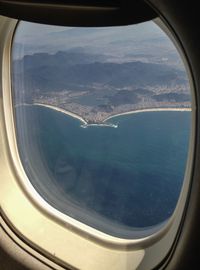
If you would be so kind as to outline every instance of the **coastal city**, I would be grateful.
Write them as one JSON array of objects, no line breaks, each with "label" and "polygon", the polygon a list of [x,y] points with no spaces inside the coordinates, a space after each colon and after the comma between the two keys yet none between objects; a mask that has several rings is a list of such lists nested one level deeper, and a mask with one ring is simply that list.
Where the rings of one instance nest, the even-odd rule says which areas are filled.
[{"label": "coastal city", "polygon": [[[77,117],[88,123],[99,124],[116,115],[139,111],[160,109],[191,110],[191,98],[189,82],[182,60],[174,45],[165,33],[155,23],[148,23],[147,28],[142,25],[127,26],[125,32],[123,28],[93,29],[66,28],[64,31],[54,32],[36,40],[41,40],[34,48],[31,44],[37,41],[33,38],[41,34],[37,32],[28,36],[32,43],[22,46],[19,39],[17,44],[14,65],[13,83],[16,89],[15,98],[15,105],[32,104],[59,109]],[[52,46],[56,40],[56,47]]]},{"label": "coastal city", "polygon": [[[72,113],[80,117],[88,123],[100,123],[113,116],[130,112],[150,109],[154,110],[159,109],[169,109],[173,110],[177,109],[182,110],[190,110],[191,106],[191,103],[189,99],[189,85],[177,85],[171,88],[167,86],[147,87],[145,89],[137,89],[133,90],[127,89],[115,89],[117,98],[111,100],[106,95],[98,98],[98,91],[102,91],[99,89],[94,89],[93,96],[94,100],[96,97],[96,104],[95,106],[82,103],[83,98],[87,99],[88,95],[91,100],[91,91],[81,91],[65,90],[57,92],[49,92],[42,94],[39,90],[32,99],[32,104],[52,106],[66,111],[67,112]],[[106,91],[106,87],[104,85],[104,92]],[[116,99],[121,99],[121,103]],[[131,97],[135,97],[136,98],[131,100]]]}]

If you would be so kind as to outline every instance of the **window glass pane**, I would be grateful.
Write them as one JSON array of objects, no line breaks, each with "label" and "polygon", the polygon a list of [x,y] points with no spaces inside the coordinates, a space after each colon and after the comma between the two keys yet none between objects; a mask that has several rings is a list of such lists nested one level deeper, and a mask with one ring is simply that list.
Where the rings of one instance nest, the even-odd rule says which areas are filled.
[{"label": "window glass pane", "polygon": [[187,158],[191,121],[191,99],[187,75],[181,59],[174,45],[165,33],[153,21],[131,26],[98,28],[79,28],[50,26],[20,22],[16,31],[13,43],[12,62],[12,83],[17,142],[22,163],[30,181],[41,196],[52,206],[71,217],[99,230],[117,237],[130,238],[135,237],[135,233],[167,221],[174,211],[183,183]]}]

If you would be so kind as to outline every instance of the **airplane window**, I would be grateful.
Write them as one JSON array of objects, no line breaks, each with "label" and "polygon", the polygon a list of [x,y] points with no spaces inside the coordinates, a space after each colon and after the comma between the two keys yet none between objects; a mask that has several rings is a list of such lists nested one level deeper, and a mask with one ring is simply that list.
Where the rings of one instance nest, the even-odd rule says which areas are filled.
[{"label": "airplane window", "polygon": [[147,22],[135,25],[116,27],[87,28],[50,26],[24,22],[20,22],[15,33],[12,50],[12,80],[13,104],[16,126],[16,135],[19,153],[23,167],[31,183],[37,191],[48,203],[61,212],[83,223],[110,235],[122,238],[134,238],[137,233],[164,223],[172,216],[177,203],[184,180],[191,126],[191,96],[188,78],[181,58],[174,45],[167,35],[153,22]]}]

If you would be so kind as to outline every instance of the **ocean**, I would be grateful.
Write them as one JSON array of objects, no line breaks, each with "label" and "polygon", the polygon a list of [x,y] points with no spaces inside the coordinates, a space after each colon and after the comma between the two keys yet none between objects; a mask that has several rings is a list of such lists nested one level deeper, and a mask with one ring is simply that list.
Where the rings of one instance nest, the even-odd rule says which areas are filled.
[{"label": "ocean", "polygon": [[167,220],[172,214],[177,203],[183,182],[187,159],[191,124],[191,112],[170,111],[144,112],[119,116],[106,120],[117,128],[106,126],[90,126],[86,128],[81,127],[82,121],[49,108],[38,106],[19,106],[16,110],[17,136],[19,151],[23,165],[31,183],[42,197],[51,205],[69,216],[97,229],[115,236],[128,238],[133,230],[139,230],[157,225]]}]

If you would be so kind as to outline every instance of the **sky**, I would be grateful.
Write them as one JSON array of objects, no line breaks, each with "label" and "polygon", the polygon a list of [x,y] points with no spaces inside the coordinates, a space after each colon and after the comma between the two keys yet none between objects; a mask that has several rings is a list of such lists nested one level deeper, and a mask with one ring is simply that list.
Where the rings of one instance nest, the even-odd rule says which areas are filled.
[{"label": "sky", "polygon": [[[35,53],[43,52],[53,54],[59,51],[75,50],[92,54],[102,54],[107,56],[109,61],[114,56],[119,63],[123,58],[127,62],[129,57],[134,54],[146,55],[145,58],[138,59],[142,61],[156,61],[160,62],[165,61],[175,65],[180,65],[180,58],[174,45],[164,31],[153,21],[127,26],[103,27],[96,28],[76,27],[52,26],[26,22],[21,21],[18,25],[14,39],[14,49],[13,58],[18,59],[23,58],[24,55],[31,55]],[[146,58],[148,54],[149,59]],[[153,55],[154,60],[151,59]]]}]

